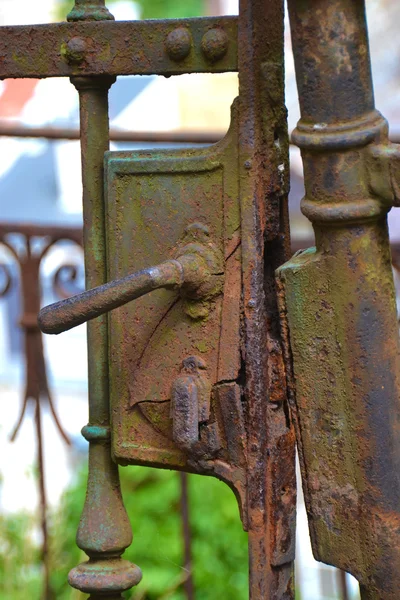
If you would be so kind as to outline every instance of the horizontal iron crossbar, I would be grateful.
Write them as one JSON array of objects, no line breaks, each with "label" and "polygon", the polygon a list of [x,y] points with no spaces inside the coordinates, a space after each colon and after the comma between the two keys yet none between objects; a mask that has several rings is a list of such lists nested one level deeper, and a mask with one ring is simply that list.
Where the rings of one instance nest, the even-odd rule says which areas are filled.
[{"label": "horizontal iron crossbar", "polygon": [[[138,131],[118,129],[110,129],[109,139],[114,142],[131,143],[129,142],[151,143],[214,144],[221,140],[225,135],[224,131],[211,130],[159,131]],[[0,137],[30,138],[35,139],[60,140],[80,140],[80,129],[75,128],[46,126],[34,127],[16,124],[0,120]],[[389,135],[390,141],[400,145],[400,131],[396,130]]]},{"label": "horizontal iron crossbar", "polygon": [[166,75],[201,72],[228,72],[237,71],[237,16],[227,17],[214,17],[173,20],[114,21],[61,23],[27,26],[5,26],[0,28],[0,79],[13,78],[33,78],[85,76],[149,75],[153,74]]},{"label": "horizontal iron crossbar", "polygon": [[[131,131],[127,130],[111,129],[109,137],[110,141],[119,142],[171,143],[196,144],[212,144],[221,140],[225,135],[224,131],[156,131]],[[37,127],[33,127],[4,122],[0,122],[0,137],[33,138],[38,138],[52,140],[80,140],[80,129],[75,128]]]}]

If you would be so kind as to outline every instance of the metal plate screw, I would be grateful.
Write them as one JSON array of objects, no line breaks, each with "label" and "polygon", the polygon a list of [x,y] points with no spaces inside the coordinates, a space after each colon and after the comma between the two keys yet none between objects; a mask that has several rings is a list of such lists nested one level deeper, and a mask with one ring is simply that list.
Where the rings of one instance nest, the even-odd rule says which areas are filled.
[{"label": "metal plate screw", "polygon": [[66,61],[70,64],[79,64],[84,60],[87,48],[85,40],[79,37],[72,37],[68,42],[62,52],[64,54]]},{"label": "metal plate screw", "polygon": [[227,35],[224,30],[215,28],[208,31],[203,37],[201,43],[201,48],[204,55],[209,62],[214,63],[222,59],[225,55],[228,49],[229,40]]},{"label": "metal plate screw", "polygon": [[166,51],[169,57],[173,60],[178,62],[183,60],[189,56],[192,46],[192,38],[190,33],[188,29],[184,27],[180,27],[175,29],[169,33],[166,39],[165,46]]}]

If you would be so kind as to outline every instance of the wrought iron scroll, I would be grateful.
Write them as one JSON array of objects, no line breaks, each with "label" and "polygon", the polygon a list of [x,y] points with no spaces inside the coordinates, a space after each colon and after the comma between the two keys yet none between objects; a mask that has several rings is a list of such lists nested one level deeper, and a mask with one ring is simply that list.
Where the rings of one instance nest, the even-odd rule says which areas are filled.
[{"label": "wrought iron scroll", "polygon": [[[43,410],[47,406],[59,433],[66,444],[71,445],[67,434],[63,428],[56,410],[49,385],[43,347],[42,335],[37,324],[37,314],[40,308],[41,300],[40,270],[44,260],[52,248],[61,240],[69,240],[80,246],[82,245],[82,233],[80,228],[71,228],[34,226],[18,224],[0,224],[0,243],[11,258],[18,271],[22,311],[19,322],[23,332],[25,365],[24,384],[24,391],[20,413],[10,437],[12,442],[16,439],[27,413],[28,404],[33,404],[37,448],[38,488],[40,503],[40,518],[42,535],[43,591],[43,599],[48,600],[52,597],[50,581],[47,505],[43,445]],[[56,295],[66,297],[68,293],[63,286],[62,280],[73,283],[77,278],[77,265],[70,264],[61,266],[53,275],[52,288]],[[0,263],[0,270],[3,274],[4,283],[0,291],[0,297],[5,297],[12,289],[16,281],[10,263]],[[62,277],[63,271],[66,277]]]},{"label": "wrought iron scroll", "polygon": [[[50,581],[51,570],[49,558],[48,505],[47,501],[43,443],[45,437],[43,427],[43,409],[48,408],[58,431],[65,443],[69,446],[70,441],[57,413],[48,381],[47,366],[44,354],[42,335],[37,325],[37,316],[41,303],[41,267],[45,259],[58,242],[69,241],[82,248],[82,229],[77,227],[37,226],[38,225],[15,224],[0,224],[0,244],[13,262],[0,262],[0,298],[4,298],[18,286],[22,311],[18,324],[22,328],[24,339],[23,357],[25,361],[24,390],[20,412],[16,423],[10,436],[12,443],[17,437],[27,414],[28,404],[33,404],[37,452],[39,509],[42,535],[41,553],[43,568],[43,600],[50,600],[54,598]],[[194,600],[194,588],[192,572],[190,516],[187,473],[179,473],[181,491],[180,501],[185,575],[179,583],[188,600]],[[77,264],[73,261],[61,264],[51,275],[51,290],[56,297],[65,298],[76,292],[83,264]]]},{"label": "wrought iron scroll", "polygon": [[[72,241],[78,246],[82,246],[82,229],[75,227],[66,227],[17,224],[0,224],[0,243],[13,261],[0,262],[0,299],[12,292],[19,278],[22,312],[19,322],[24,337],[25,385],[20,413],[16,424],[10,436],[11,442],[16,439],[26,415],[29,404],[33,404],[37,445],[38,484],[42,538],[42,555],[44,575],[43,588],[43,600],[50,600],[51,596],[48,537],[46,488],[43,464],[43,437],[42,416],[44,407],[48,408],[58,430],[66,444],[70,443],[67,435],[62,426],[54,404],[48,381],[47,368],[43,350],[42,336],[37,326],[36,321],[41,298],[41,266],[51,250],[61,241]],[[182,530],[184,546],[184,559],[186,575],[181,584],[188,600],[192,600],[195,594],[192,575],[191,538],[187,484],[187,474],[179,474],[181,485],[181,502]],[[63,264],[51,275],[51,288],[56,297],[68,297],[76,288],[80,266],[71,262]],[[400,243],[391,243],[394,270],[400,274]],[[343,572],[338,572],[338,582],[342,599],[348,598],[348,592],[345,578]],[[292,252],[313,245],[313,239],[308,239],[301,242],[295,237],[292,241]],[[13,273],[15,265],[18,269],[18,274]]]}]

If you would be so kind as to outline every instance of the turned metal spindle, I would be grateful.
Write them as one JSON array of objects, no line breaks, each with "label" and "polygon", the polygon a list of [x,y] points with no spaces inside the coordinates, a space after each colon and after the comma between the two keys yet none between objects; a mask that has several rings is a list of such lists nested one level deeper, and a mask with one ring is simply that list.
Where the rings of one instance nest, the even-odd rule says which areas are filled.
[{"label": "turned metal spindle", "polygon": [[72,22],[77,21],[100,20],[114,20],[113,16],[105,6],[105,0],[75,0],[75,4],[73,8],[67,16],[67,20]]},{"label": "turned metal spindle", "polygon": [[[122,598],[121,593],[139,583],[141,576],[140,568],[120,558],[124,551],[130,545],[132,538],[130,523],[123,504],[120,488],[118,468],[111,458],[109,417],[108,356],[107,315],[88,323],[89,423],[81,432],[89,442],[89,474],[86,500],[77,535],[77,543],[89,557],[89,561],[72,570],[69,576],[70,585],[90,594],[91,599],[114,600]],[[77,78],[70,79],[79,92],[80,108],[85,263],[87,288],[106,283],[106,252],[104,240],[105,219],[103,183],[103,157],[109,146],[108,92],[115,79],[111,77]],[[88,2],[77,0],[74,8],[68,16],[68,20],[113,19],[105,7],[104,1]]]}]

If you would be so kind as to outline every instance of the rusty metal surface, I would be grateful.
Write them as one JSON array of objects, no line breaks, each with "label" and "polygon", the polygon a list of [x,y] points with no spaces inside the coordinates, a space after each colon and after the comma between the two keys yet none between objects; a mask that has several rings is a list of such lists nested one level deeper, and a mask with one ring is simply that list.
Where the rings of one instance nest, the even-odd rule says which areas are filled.
[{"label": "rusty metal surface", "polygon": [[[224,136],[223,132],[213,131],[178,131],[160,132],[150,131],[144,132],[114,129],[110,129],[109,137],[110,141],[121,142],[140,142],[196,144],[211,144],[216,143],[221,140]],[[51,140],[80,140],[80,132],[78,129],[53,127],[36,127],[20,125],[0,121],[0,136],[5,137],[30,138],[41,138]],[[391,133],[389,139],[394,143],[398,144],[400,141],[400,136],[396,133]]]},{"label": "rusty metal surface", "polygon": [[[109,451],[121,463],[148,464],[211,474],[225,480],[237,494],[244,526],[249,529],[250,599],[289,600],[293,598],[294,523],[295,523],[294,435],[286,404],[285,370],[279,329],[274,271],[289,256],[288,220],[287,218],[288,135],[283,93],[283,2],[276,0],[241,0],[238,32],[238,18],[113,23],[103,1],[78,0],[67,19],[77,22],[51,26],[5,29],[0,43],[0,56],[3,56],[1,77],[69,75],[80,93],[84,204],[84,245],[88,288],[114,280],[171,256],[190,222],[199,222],[208,228],[225,261],[217,275],[226,276],[222,294],[197,303],[189,295],[184,300],[156,291],[89,323],[90,424],[83,429],[83,435],[90,441],[88,493],[78,533],[78,544],[89,555],[89,561],[70,572],[70,584],[92,594],[91,598],[120,598],[122,592],[140,581],[140,570],[120,558],[132,537],[120,495],[118,471]],[[117,74],[219,72],[239,69],[240,94],[233,110],[232,126],[225,139],[207,149],[106,154],[106,194],[103,193],[103,156],[109,144],[107,93]],[[1,49],[1,43],[18,51],[11,53]]]},{"label": "rusty metal surface", "polygon": [[[113,449],[118,462],[148,464],[217,475],[234,487],[243,505],[245,501],[244,449],[230,457],[217,387],[220,381],[235,388],[240,366],[240,279],[236,294],[224,303],[224,295],[214,296],[208,304],[192,305],[190,311],[175,292],[155,292],[113,312],[110,316],[110,386],[113,420]],[[209,230],[209,240],[218,246],[224,258],[220,273],[224,273],[226,285],[231,283],[231,273],[237,271],[238,262],[236,252],[240,242],[237,173],[228,167],[237,160],[237,137],[235,122],[226,139],[211,148],[197,149],[126,152],[110,152],[106,158],[107,198],[108,218],[107,224],[109,279],[118,278],[127,272],[142,268],[151,260],[155,262],[176,255],[188,224],[197,220]],[[207,418],[193,414],[191,437],[199,442],[191,447],[183,443],[185,436],[179,425],[178,410],[192,410],[188,398],[201,402],[202,387],[196,377],[192,382],[191,392],[183,393],[189,383],[181,370],[181,365],[195,355],[204,365],[204,372],[214,389]],[[227,350],[225,336],[236,344]],[[243,420],[238,419],[236,435],[245,435],[238,427]],[[221,339],[221,325],[225,318],[225,332]],[[177,388],[182,391],[178,401]],[[173,414],[170,419],[172,397]]]},{"label": "rusty metal surface", "polygon": [[386,217],[389,207],[396,202],[398,150],[389,146],[386,121],[374,109],[364,2],[348,0],[288,0],[302,117],[292,139],[303,150],[306,196],[302,203],[302,211],[314,224],[316,248],[299,253],[278,272],[283,329],[287,339],[287,364],[292,401],[292,413],[296,426],[305,495],[314,554],[318,559],[351,572],[359,580],[363,600],[395,600],[400,588],[400,428],[400,346]]},{"label": "rusty metal surface", "polygon": [[[108,331],[107,317],[100,317],[88,324],[89,423],[82,432],[89,442],[89,469],[87,493],[77,535],[77,544],[89,557],[89,561],[78,566],[69,573],[69,583],[79,590],[90,593],[92,600],[121,597],[121,592],[137,584],[141,579],[141,571],[137,566],[120,558],[132,540],[131,526],[122,499],[117,465],[112,461],[110,450],[110,420],[108,362]],[[108,90],[116,78],[108,76],[97,78],[74,78],[73,83],[79,92],[80,108],[83,200],[84,239],[86,282],[88,288],[101,285],[107,282],[106,268],[104,188],[103,181],[103,157],[109,146]]]},{"label": "rusty metal surface", "polygon": [[288,141],[283,86],[283,2],[241,0],[240,5],[239,34],[239,113],[240,117],[239,162],[242,249],[243,311],[245,338],[242,350],[242,363],[245,374],[243,394],[246,416],[248,476],[250,592],[250,599],[290,599],[294,597],[293,559],[294,555],[295,506],[296,502],[294,461],[294,434],[289,420],[286,403],[285,374],[279,328],[274,277],[274,270],[289,256],[290,248],[287,213],[288,169]]},{"label": "rusty metal surface", "polygon": [[92,320],[157,289],[179,290],[181,297],[185,304],[185,311],[199,319],[199,310],[203,318],[209,315],[207,304],[220,294],[223,286],[223,260],[216,246],[210,238],[209,231],[203,224],[193,223],[187,227],[181,247],[177,249],[175,258],[102,285],[44,308],[39,312],[38,321],[42,333],[57,334]]},{"label": "rusty metal surface", "polygon": [[[10,437],[11,441],[15,440],[26,416],[29,402],[34,404],[34,417],[37,448],[38,486],[39,490],[42,543],[41,551],[44,570],[43,599],[50,600],[53,596],[50,581],[48,529],[48,511],[44,468],[42,412],[46,404],[62,438],[66,444],[70,443],[57,414],[49,387],[41,333],[37,324],[37,315],[41,302],[40,270],[43,261],[51,249],[59,242],[65,240],[72,241],[79,245],[82,245],[82,231],[78,228],[53,227],[2,223],[0,227],[0,244],[12,258],[14,266],[18,267],[18,279],[20,284],[22,313],[19,322],[24,338],[25,378],[25,390],[20,414],[15,427]],[[73,281],[76,275],[76,265],[63,265],[55,272],[52,283],[54,289],[59,294],[63,292],[60,282],[60,273],[68,271],[69,279]],[[0,264],[0,268],[5,278],[0,297],[4,297],[13,287],[16,282],[8,264]]]},{"label": "rusty metal surface", "polygon": [[[154,74],[171,75],[184,73],[219,72],[237,71],[237,17],[215,17],[157,21],[158,20],[117,22],[110,20],[95,20],[43,25],[15,26],[5,26],[1,27],[0,52],[0,79],[87,76],[148,75]],[[182,55],[182,36],[187,42],[187,54]]]},{"label": "rusty metal surface", "polygon": [[[91,442],[88,494],[77,542],[96,561],[71,572],[71,583],[86,592],[92,586],[94,594],[126,589],[122,566],[95,588],[92,570],[98,564],[103,573],[103,554],[120,553],[129,541],[118,500],[97,477],[105,471],[118,492],[117,475],[106,461],[109,436],[107,350],[109,362],[113,454],[120,463],[148,464],[215,475],[230,484],[238,497],[244,527],[250,530],[250,598],[293,598],[294,519],[295,513],[294,435],[288,416],[274,277],[274,269],[286,259],[289,246],[286,205],[288,162],[287,157],[288,141],[283,103],[283,4],[243,0],[240,9],[240,96],[234,108],[231,128],[225,139],[210,148],[173,151],[149,151],[106,154],[106,213],[102,203],[100,160],[108,132],[106,122],[106,93],[110,80],[72,79],[80,91],[84,183],[85,241],[89,286],[104,283],[107,246],[108,280],[115,280],[172,255],[190,221],[205,225],[225,258],[221,271],[226,276],[223,294],[197,306],[189,296],[185,303],[165,292],[155,292],[110,313],[109,343],[103,321],[94,321],[89,330],[91,376],[90,424],[83,433]],[[209,26],[199,46],[214,70],[221,68],[236,40],[236,33]],[[190,37],[183,26],[167,34],[166,51],[185,73],[190,71]],[[85,46],[76,38],[67,48],[70,64],[83,60]],[[113,526],[104,527],[104,519],[109,520],[113,506]],[[131,585],[136,584],[137,572],[133,566]],[[101,518],[103,534],[97,535]]]}]

